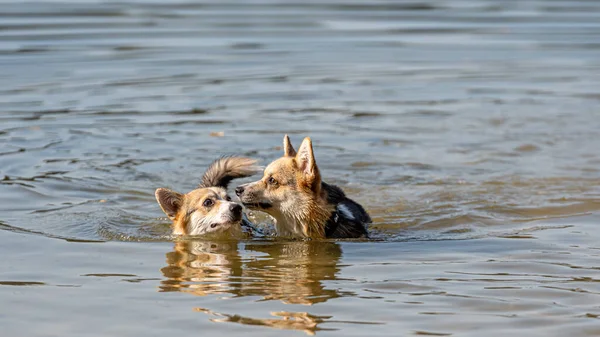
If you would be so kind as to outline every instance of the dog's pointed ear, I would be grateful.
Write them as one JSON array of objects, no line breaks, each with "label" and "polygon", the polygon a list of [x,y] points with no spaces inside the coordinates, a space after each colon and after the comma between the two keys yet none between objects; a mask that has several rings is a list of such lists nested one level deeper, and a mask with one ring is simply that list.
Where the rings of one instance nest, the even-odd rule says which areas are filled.
[{"label": "dog's pointed ear", "polygon": [[307,182],[311,185],[315,186],[320,184],[320,176],[316,162],[314,156],[311,139],[307,136],[303,141],[296,155],[295,159],[299,169],[303,171],[303,174]]},{"label": "dog's pointed ear", "polygon": [[286,157],[292,157],[296,156],[296,152],[287,134],[286,134],[283,139],[283,143],[284,155]]},{"label": "dog's pointed ear", "polygon": [[183,201],[183,195],[177,192],[164,188],[158,188],[155,192],[155,197],[164,213],[172,220],[175,220],[176,215],[182,205]]}]

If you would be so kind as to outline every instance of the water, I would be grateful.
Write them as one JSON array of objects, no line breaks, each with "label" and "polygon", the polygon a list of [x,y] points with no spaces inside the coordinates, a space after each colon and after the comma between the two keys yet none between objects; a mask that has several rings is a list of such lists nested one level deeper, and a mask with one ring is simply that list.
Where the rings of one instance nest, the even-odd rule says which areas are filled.
[{"label": "water", "polygon": [[[600,3],[579,1],[258,2],[166,2],[150,1],[100,2],[79,0],[61,2],[0,2],[0,255],[0,327],[10,336],[126,336],[206,333],[266,336],[288,333],[296,335],[405,335],[470,336],[514,334],[532,336],[600,336],[600,236],[597,227],[600,217],[600,91]],[[282,135],[286,132],[297,147],[304,136],[312,137],[321,174],[367,208],[374,221],[371,242],[293,242],[264,239],[244,242],[171,241],[167,222],[152,195],[156,187],[170,187],[183,192],[193,189],[207,165],[223,153],[256,156],[263,165],[280,156]],[[261,224],[269,220],[259,214],[251,215]]]}]

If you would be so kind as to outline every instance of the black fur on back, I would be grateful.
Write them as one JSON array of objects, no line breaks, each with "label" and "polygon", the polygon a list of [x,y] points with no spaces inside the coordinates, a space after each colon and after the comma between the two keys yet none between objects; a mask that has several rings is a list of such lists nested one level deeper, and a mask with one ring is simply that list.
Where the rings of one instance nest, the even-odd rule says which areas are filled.
[{"label": "black fur on back", "polygon": [[[327,200],[329,204],[335,205],[336,209],[326,223],[325,232],[327,238],[368,238],[367,225],[372,222],[371,218],[362,206],[351,199],[347,198],[345,194],[339,187],[322,182],[322,187],[327,193]],[[349,218],[346,213],[353,215]],[[343,208],[346,212],[339,210]]]}]

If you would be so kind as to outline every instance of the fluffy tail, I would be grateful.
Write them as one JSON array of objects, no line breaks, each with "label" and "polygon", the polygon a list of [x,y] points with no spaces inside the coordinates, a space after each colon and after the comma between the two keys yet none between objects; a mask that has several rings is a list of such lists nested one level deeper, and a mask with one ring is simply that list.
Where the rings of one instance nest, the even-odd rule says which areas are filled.
[{"label": "fluffy tail", "polygon": [[249,158],[232,156],[230,157],[223,157],[214,161],[208,168],[202,177],[202,181],[199,186],[200,188],[213,187],[220,187],[227,188],[230,181],[236,178],[241,178],[250,176],[261,171],[260,167],[255,165],[257,161]]}]

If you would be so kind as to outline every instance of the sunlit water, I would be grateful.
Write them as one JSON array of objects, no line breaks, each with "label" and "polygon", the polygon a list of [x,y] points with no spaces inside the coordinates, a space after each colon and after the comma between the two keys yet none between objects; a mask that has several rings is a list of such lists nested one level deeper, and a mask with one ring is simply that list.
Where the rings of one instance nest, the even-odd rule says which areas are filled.
[{"label": "sunlit water", "polygon": [[[600,4],[592,1],[479,1],[331,2],[178,2],[138,1],[99,3],[95,1],[0,2],[0,230],[0,325],[7,336],[75,335],[79,336],[201,334],[282,335],[281,329],[296,330],[295,334],[486,336],[600,336],[600,90]],[[304,136],[312,137],[321,174],[367,208],[373,219],[370,242],[294,242],[265,239],[239,242],[171,241],[168,224],[152,195],[156,187],[170,187],[183,192],[193,189],[207,165],[222,154],[241,154],[258,158],[263,165],[280,156],[282,135],[288,133],[297,147]],[[265,216],[250,214],[253,219],[267,227]]]}]

